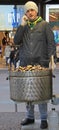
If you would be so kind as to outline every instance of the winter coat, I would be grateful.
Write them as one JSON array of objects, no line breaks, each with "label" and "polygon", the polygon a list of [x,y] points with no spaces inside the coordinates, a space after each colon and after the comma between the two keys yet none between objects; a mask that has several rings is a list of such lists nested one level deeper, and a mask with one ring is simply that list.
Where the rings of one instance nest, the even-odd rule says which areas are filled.
[{"label": "winter coat", "polygon": [[42,21],[37,23],[33,29],[29,29],[31,28],[27,25],[26,26],[22,26],[20,25],[17,30],[14,38],[14,42],[16,45],[20,45],[19,58],[20,56],[20,64],[21,66],[25,66],[29,64],[33,64],[32,65],[36,64],[40,64],[42,66],[48,67],[51,55],[54,55],[55,59],[55,63],[56,61],[56,47],[54,39],[54,35],[49,25],[50,24],[45,21],[43,19]]}]

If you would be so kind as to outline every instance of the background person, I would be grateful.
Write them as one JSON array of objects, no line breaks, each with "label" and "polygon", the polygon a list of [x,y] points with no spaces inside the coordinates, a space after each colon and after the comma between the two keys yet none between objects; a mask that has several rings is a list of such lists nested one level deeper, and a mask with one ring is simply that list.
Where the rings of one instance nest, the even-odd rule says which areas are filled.
[{"label": "background person", "polygon": [[4,53],[6,62],[6,66],[10,65],[9,64],[8,60],[10,60],[11,47],[10,44],[10,39],[9,39],[5,48],[5,52]]},{"label": "background person", "polygon": [[2,46],[0,44],[0,58],[2,58]]},{"label": "background person", "polygon": [[[38,64],[42,66],[43,67],[49,67],[49,64],[51,55],[53,55],[55,59],[55,63],[56,61],[56,49],[54,41],[54,36],[52,31],[48,23],[42,19],[42,18],[38,16],[38,7],[35,2],[31,1],[27,1],[29,2],[25,3],[24,7],[25,15],[23,16],[21,25],[19,26],[17,30],[14,38],[14,42],[16,45],[20,45],[19,55],[20,61],[20,65],[23,66],[32,65],[36,65]],[[44,129],[48,127],[47,116],[47,104],[48,103],[44,102],[38,105],[40,113],[41,121],[40,129]],[[26,108],[27,110],[26,117],[21,123],[21,125],[26,125],[34,123],[34,106],[32,103],[30,106],[28,102]]]},{"label": "background person", "polygon": [[20,63],[19,56],[19,49],[20,48],[16,47],[15,48],[14,61],[15,69],[19,67]]},{"label": "background person", "polygon": [[10,59],[10,69],[15,68],[14,55],[15,57],[15,47],[13,46],[11,46]]},{"label": "background person", "polygon": [[7,30],[4,34],[4,36],[2,40],[2,56],[4,57],[5,48],[9,39],[9,34]]}]

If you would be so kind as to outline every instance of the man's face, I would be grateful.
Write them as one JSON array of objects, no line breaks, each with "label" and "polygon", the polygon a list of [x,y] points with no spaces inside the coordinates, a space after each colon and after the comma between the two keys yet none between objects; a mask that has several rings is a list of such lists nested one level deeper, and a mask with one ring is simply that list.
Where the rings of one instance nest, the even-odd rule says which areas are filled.
[{"label": "man's face", "polygon": [[37,16],[37,12],[33,9],[29,9],[28,11],[27,9],[26,16],[28,17],[29,21],[33,21],[36,20]]}]

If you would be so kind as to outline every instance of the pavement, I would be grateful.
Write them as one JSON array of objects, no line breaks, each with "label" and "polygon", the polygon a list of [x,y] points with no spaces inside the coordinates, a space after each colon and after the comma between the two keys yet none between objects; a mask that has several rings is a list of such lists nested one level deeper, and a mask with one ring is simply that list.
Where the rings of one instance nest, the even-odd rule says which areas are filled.
[{"label": "pavement", "polygon": [[[38,110],[38,106],[36,104],[35,107],[35,123],[33,125],[25,126],[22,127],[20,124],[22,119],[25,118],[26,114],[26,110],[25,103],[19,103],[19,104],[12,101],[11,101],[10,97],[9,86],[9,80],[6,80],[6,78],[8,75],[8,67],[6,67],[5,61],[4,59],[0,59],[0,130],[40,130],[40,114]],[[54,90],[54,94],[59,94],[59,88],[58,90],[59,84],[59,63],[57,63],[57,68],[54,74],[55,74],[56,78],[54,79],[53,80],[53,84],[54,84],[53,86]],[[49,112],[53,106],[54,107],[55,107],[58,113],[59,113],[59,105],[52,105],[50,101],[48,104],[48,114],[49,116]],[[50,128],[46,129],[47,130]]]},{"label": "pavement", "polygon": [[[0,112],[0,130],[21,130],[21,129],[25,129],[26,127],[23,127],[20,125],[21,121],[25,117],[25,112]],[[30,130],[31,130],[31,128],[34,128],[35,125],[37,128],[38,126],[36,126],[36,123],[34,125],[29,125],[29,126],[27,126],[27,130],[28,130],[28,127],[29,127]],[[35,113],[36,116],[35,116],[36,120],[39,120],[38,113]],[[39,124],[40,124],[40,121],[39,121]],[[36,130],[38,130],[36,129]],[[36,121],[37,122],[37,121]],[[32,129],[33,130],[33,129]]]},{"label": "pavement", "polygon": [[[40,120],[38,116],[38,113],[35,113],[36,114],[36,117],[35,117],[35,123],[31,125],[28,125],[28,126],[21,126],[21,121],[25,117],[25,113],[22,112],[11,112],[11,113],[10,112],[2,112],[0,113],[0,130],[42,130],[42,129],[40,129]],[[49,129],[50,128],[50,125],[49,122],[48,123],[49,124],[47,129],[44,129],[44,130],[59,130],[59,123],[57,124],[58,126],[57,127],[53,126],[53,129]],[[54,123],[56,122],[54,121]],[[56,128],[54,129],[54,127]],[[59,118],[58,121],[59,121]],[[58,127],[58,128],[57,128]]]}]

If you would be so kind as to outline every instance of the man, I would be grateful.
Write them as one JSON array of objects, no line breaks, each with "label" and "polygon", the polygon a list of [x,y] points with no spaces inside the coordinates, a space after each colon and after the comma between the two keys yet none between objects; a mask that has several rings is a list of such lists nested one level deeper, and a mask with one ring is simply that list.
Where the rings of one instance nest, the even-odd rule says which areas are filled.
[{"label": "man", "polygon": [[[52,30],[50,28],[49,24],[36,14],[38,14],[38,7],[35,2],[31,1],[29,1],[24,5],[25,15],[26,16],[23,16],[21,25],[18,28],[15,35],[14,40],[14,42],[17,46],[17,44],[20,45],[20,53],[19,51],[20,64],[21,66],[34,65],[39,64],[44,67],[49,67],[49,64],[51,55],[54,55],[52,56],[56,57],[56,50],[54,42],[54,36]],[[47,128],[48,127],[47,116],[47,104],[48,103],[44,102],[38,105],[39,107],[40,112],[41,122],[40,128],[43,129]],[[26,119],[24,119],[21,123],[21,125],[26,125],[34,123],[34,105],[29,105],[29,104],[28,102],[26,107],[27,109],[27,115]]]}]

